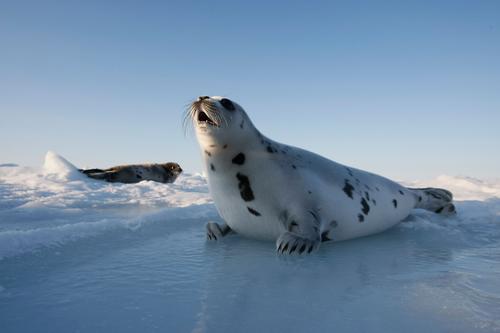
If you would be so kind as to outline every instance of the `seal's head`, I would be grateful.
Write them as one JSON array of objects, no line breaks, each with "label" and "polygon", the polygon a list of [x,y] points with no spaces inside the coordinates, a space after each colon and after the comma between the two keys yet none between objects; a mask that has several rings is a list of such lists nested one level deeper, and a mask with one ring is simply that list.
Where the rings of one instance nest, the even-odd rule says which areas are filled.
[{"label": "seal's head", "polygon": [[205,146],[224,145],[234,143],[237,141],[243,142],[251,137],[255,136],[256,131],[249,118],[241,106],[225,97],[215,96],[211,97],[207,96],[200,96],[197,100],[193,102],[188,110],[186,117],[187,121],[192,120],[200,145]]},{"label": "seal's head", "polygon": [[162,164],[161,165],[161,166],[169,176],[168,177],[169,180],[171,180],[171,182],[175,181],[175,180],[182,172],[183,171],[179,164],[171,162],[166,163]]}]

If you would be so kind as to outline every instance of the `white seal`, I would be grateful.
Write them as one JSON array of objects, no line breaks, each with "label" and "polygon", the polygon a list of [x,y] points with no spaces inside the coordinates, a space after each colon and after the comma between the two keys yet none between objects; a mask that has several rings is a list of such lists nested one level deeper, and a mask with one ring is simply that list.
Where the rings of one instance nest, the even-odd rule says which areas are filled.
[{"label": "white seal", "polygon": [[202,151],[207,171],[209,188],[217,209],[225,224],[207,223],[207,235],[208,239],[217,239],[233,231],[247,237],[275,240],[278,253],[308,253],[318,248],[321,242],[345,240],[377,233],[392,227],[409,215],[412,209],[421,208],[442,214],[453,214],[455,209],[452,203],[452,194],[447,190],[431,188],[421,189],[406,188],[388,179],[368,172],[345,166],[308,151],[276,142],[261,134],[254,126],[242,107],[226,98],[202,96],[190,106],[186,119],[193,121],[198,141]]}]

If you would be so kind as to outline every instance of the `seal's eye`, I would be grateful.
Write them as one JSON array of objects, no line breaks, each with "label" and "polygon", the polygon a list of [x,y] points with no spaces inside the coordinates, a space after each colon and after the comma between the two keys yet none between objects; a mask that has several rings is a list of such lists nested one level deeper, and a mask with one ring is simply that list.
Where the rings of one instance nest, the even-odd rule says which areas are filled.
[{"label": "seal's eye", "polygon": [[223,98],[223,99],[220,100],[220,102],[224,108],[225,108],[230,111],[234,111],[235,109],[235,107],[233,103],[228,99]]}]

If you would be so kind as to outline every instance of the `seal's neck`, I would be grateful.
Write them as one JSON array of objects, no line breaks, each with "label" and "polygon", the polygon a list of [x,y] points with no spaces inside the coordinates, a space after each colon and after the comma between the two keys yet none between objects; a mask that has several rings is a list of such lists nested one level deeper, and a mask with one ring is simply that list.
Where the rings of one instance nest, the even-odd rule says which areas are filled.
[{"label": "seal's neck", "polygon": [[212,137],[206,137],[198,138],[201,150],[208,156],[215,154],[222,154],[238,152],[245,152],[250,153],[251,151],[262,150],[263,145],[265,145],[265,142],[271,142],[271,140],[256,131],[255,134],[250,136],[248,135],[243,138],[219,137],[216,138]]}]

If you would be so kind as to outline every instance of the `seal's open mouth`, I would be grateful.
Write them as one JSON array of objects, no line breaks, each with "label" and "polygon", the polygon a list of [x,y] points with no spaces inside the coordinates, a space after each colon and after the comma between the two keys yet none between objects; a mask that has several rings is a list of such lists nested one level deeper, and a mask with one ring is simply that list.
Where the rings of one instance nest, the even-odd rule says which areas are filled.
[{"label": "seal's open mouth", "polygon": [[206,113],[202,111],[198,111],[197,117],[198,123],[200,123],[207,124],[213,126],[217,126],[217,124],[211,119],[210,118]]}]

